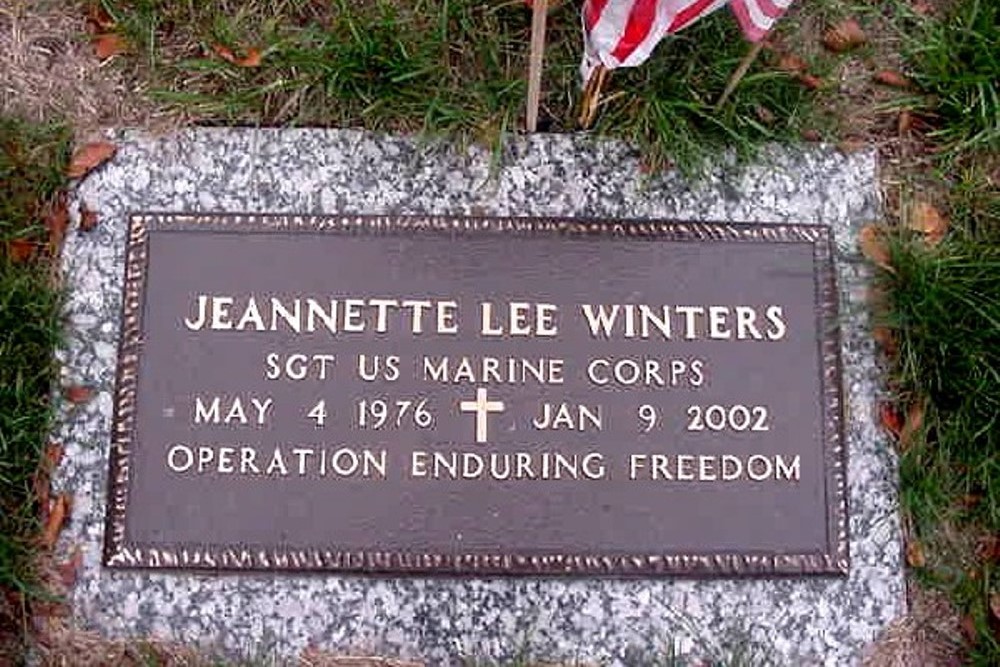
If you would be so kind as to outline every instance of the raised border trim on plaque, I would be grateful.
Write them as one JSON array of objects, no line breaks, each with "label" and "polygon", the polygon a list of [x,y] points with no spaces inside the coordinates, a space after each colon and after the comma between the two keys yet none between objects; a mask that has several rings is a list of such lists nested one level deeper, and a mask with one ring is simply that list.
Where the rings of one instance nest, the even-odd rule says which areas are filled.
[{"label": "raised border trim on plaque", "polygon": [[[847,575],[849,568],[846,454],[842,424],[841,370],[838,316],[839,293],[836,286],[829,228],[820,225],[569,219],[550,218],[407,216],[138,213],[130,215],[124,286],[123,309],[111,436],[109,491],[103,562],[109,567],[223,570],[288,570],[385,573],[489,575],[734,576],[797,575]],[[760,554],[736,553],[703,554],[685,553],[627,555],[413,553],[282,547],[261,548],[202,544],[155,546],[126,541],[125,532],[131,452],[135,438],[139,358],[142,344],[142,318],[150,231],[194,228],[217,230],[385,235],[403,234],[591,236],[641,240],[809,243],[813,246],[821,376],[822,430],[828,552],[818,553]]]}]

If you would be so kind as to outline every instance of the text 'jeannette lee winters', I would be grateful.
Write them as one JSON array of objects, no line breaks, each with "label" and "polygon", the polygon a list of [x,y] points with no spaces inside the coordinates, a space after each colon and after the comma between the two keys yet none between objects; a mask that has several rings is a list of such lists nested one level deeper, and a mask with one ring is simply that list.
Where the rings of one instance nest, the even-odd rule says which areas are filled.
[{"label": "text 'jeannette lee winters'", "polygon": [[413,335],[457,335],[464,326],[474,326],[481,337],[558,337],[567,308],[581,317],[588,332],[593,338],[685,339],[778,341],[786,336],[788,330],[783,306],[771,304],[749,305],[587,304],[565,307],[554,304],[523,301],[500,303],[480,301],[467,313],[458,299],[404,298],[331,298],[305,297],[283,298],[274,296],[198,294],[192,300],[189,314],[181,318],[182,327],[191,331],[230,331],[350,334],[403,332]]}]

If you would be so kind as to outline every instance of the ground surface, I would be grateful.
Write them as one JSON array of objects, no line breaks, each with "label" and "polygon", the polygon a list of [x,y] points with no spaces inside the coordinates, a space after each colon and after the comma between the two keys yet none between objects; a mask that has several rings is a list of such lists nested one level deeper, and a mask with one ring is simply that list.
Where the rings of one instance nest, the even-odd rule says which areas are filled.
[{"label": "ground surface", "polygon": [[[1000,207],[997,149],[997,13],[988,0],[962,0],[957,18],[949,15],[954,2],[914,0],[880,3],[816,0],[794,10],[730,104],[716,117],[711,108],[727,75],[744,50],[725,15],[698,26],[645,69],[613,76],[598,115],[597,131],[633,139],[643,146],[650,169],[672,161],[691,169],[703,155],[726,143],[745,149],[771,139],[826,138],[850,152],[867,143],[880,150],[886,213],[904,231],[888,259],[869,247],[869,255],[887,266],[884,285],[891,295],[880,340],[886,345],[897,401],[883,419],[904,445],[904,507],[912,532],[908,560],[923,586],[912,586],[915,615],[901,623],[874,654],[879,664],[946,664],[960,654],[976,664],[992,664],[998,654],[997,547],[989,541],[998,529],[997,469],[995,427],[983,414],[996,413],[997,382],[987,373],[958,389],[935,381],[970,358],[974,368],[996,369],[996,309],[992,308]],[[329,3],[295,0],[276,3],[187,3],[152,0],[87,2],[11,0],[0,7],[0,111],[39,121],[66,121],[82,142],[106,124],[164,128],[189,123],[345,124],[400,130],[427,129],[492,142],[521,123],[526,13],[519,3],[502,3],[493,11],[471,2],[420,3],[438,30],[405,30],[407,13],[371,14],[388,3]],[[547,129],[573,129],[578,99],[575,70],[579,39],[575,8],[566,2],[554,12],[542,116]],[[847,17],[856,17],[868,35],[862,44],[836,55],[820,45],[824,32]],[[366,77],[366,59],[385,57],[392,67],[397,34],[405,34],[400,85],[380,86]],[[376,29],[357,31],[352,39],[317,43],[316,25],[331,29],[346,17]],[[928,204],[954,229],[944,245],[926,248],[920,243],[934,219]],[[905,86],[879,84],[874,77],[886,69],[912,78]],[[317,84],[329,61],[344,64],[334,86]],[[478,78],[459,95],[430,96],[429,89],[459,90],[470,72]],[[106,34],[121,35],[122,43],[107,48]],[[922,590],[941,590],[947,595],[922,599]],[[253,48],[261,53],[261,65],[248,65]],[[951,445],[957,441],[978,443],[970,449]]]},{"label": "ground surface", "polygon": [[310,637],[323,637],[324,646],[344,651],[363,649],[443,664],[461,654],[509,662],[523,637],[534,658],[567,661],[577,654],[612,664],[627,663],[628,651],[653,658],[662,652],[666,634],[703,648],[721,642],[717,630],[742,622],[769,645],[776,662],[839,665],[857,660],[862,646],[902,611],[904,593],[891,451],[872,418],[878,376],[864,303],[864,284],[872,276],[857,252],[858,230],[878,212],[874,156],[870,150],[846,156],[835,150],[769,151],[769,159],[746,170],[721,168],[694,185],[672,173],[643,180],[639,158],[628,146],[566,135],[510,138],[491,174],[491,153],[481,147],[465,151],[354,130],[249,130],[209,128],[152,139],[136,133],[115,135],[118,156],[78,187],[76,196],[102,215],[97,230],[68,237],[63,264],[75,289],[65,309],[73,324],[63,354],[68,383],[92,386],[94,399],[61,415],[59,439],[68,444],[58,486],[75,494],[72,520],[62,536],[70,543],[98,544],[104,529],[109,431],[126,229],[120,222],[130,210],[339,212],[564,216],[826,224],[834,234],[841,291],[847,413],[846,433],[852,560],[849,577],[770,580],[463,579],[324,577],[290,573],[277,578],[264,573],[209,577],[108,570],[94,550],[84,553],[74,590],[75,607],[91,625],[115,634],[143,632],[192,639],[211,636],[231,651],[268,635],[285,651],[298,651]]}]

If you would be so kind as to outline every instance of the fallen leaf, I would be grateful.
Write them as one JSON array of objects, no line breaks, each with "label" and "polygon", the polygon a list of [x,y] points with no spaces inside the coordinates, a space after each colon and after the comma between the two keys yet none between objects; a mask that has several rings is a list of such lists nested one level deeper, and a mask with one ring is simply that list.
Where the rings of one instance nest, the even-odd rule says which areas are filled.
[{"label": "fallen leaf", "polygon": [[884,194],[886,211],[890,212],[898,216],[900,207],[901,191],[900,187],[886,187]]},{"label": "fallen leaf", "polygon": [[754,107],[755,114],[760,121],[766,125],[770,125],[774,123],[776,119],[775,115],[771,110],[764,106],[759,104]]},{"label": "fallen leaf", "polygon": [[43,465],[47,471],[55,470],[61,462],[64,454],[64,447],[59,443],[51,442],[46,445],[43,457]]},{"label": "fallen leaf", "polygon": [[873,224],[863,226],[859,235],[859,244],[862,254],[870,261],[882,268],[891,271],[891,255],[886,240],[885,235],[881,228]]},{"label": "fallen leaf", "polygon": [[886,402],[881,404],[880,409],[880,421],[883,427],[894,436],[898,437],[903,427],[903,420],[900,414],[891,403]]},{"label": "fallen leaf", "polygon": [[912,208],[907,225],[909,229],[924,234],[925,241],[930,245],[934,246],[941,242],[947,233],[949,226],[948,220],[931,204],[925,201],[917,201]]},{"label": "fallen leaf", "polygon": [[43,529],[42,539],[42,543],[45,548],[50,549],[54,546],[71,508],[71,497],[65,493],[61,493],[52,501],[48,516]]},{"label": "fallen leaf", "polygon": [[85,203],[81,201],[79,207],[79,212],[80,216],[79,227],[81,231],[86,232],[92,231],[97,226],[98,220],[98,216],[97,212],[88,208]]},{"label": "fallen leaf", "polygon": [[49,247],[53,255],[57,254],[62,246],[69,223],[69,214],[66,194],[62,191],[53,201],[48,204],[44,217],[44,225],[48,235]]},{"label": "fallen leaf", "polygon": [[931,3],[924,0],[914,0],[911,4],[914,11],[918,14],[925,16],[931,15],[935,13],[935,8]]},{"label": "fallen leaf", "polygon": [[262,61],[262,53],[257,49],[251,47],[246,49],[244,57],[238,57],[233,50],[225,46],[216,43],[212,48],[215,53],[225,61],[240,67],[252,68],[260,66]]},{"label": "fallen leaf", "polygon": [[107,11],[100,0],[93,0],[88,4],[87,13],[87,22],[93,27],[95,31],[108,31],[112,29],[116,26],[116,21]]},{"label": "fallen leaf", "polygon": [[910,81],[900,73],[893,70],[882,70],[875,74],[874,79],[877,83],[896,88],[908,88],[910,85]]},{"label": "fallen leaf", "polygon": [[126,43],[123,37],[116,33],[111,32],[96,35],[91,39],[95,55],[102,60],[118,55],[124,52],[126,47]]},{"label": "fallen leaf", "polygon": [[38,247],[36,243],[23,239],[15,239],[7,243],[7,254],[13,263],[17,264],[29,261],[34,255]]},{"label": "fallen leaf", "polygon": [[823,85],[823,80],[815,75],[805,73],[798,75],[797,79],[804,87],[810,90],[819,90]]},{"label": "fallen leaf", "polygon": [[[69,616],[69,608],[65,601],[57,599],[44,600],[39,598],[33,601],[32,608],[35,624],[44,619],[55,618],[63,618]],[[52,627],[42,623],[38,632],[47,632],[50,634],[41,636],[51,636],[51,630],[43,629],[44,628]]]},{"label": "fallen leaf", "polygon": [[958,499],[957,504],[966,509],[974,509],[982,500],[982,496],[977,494],[965,494]]},{"label": "fallen leaf", "polygon": [[875,326],[872,331],[873,337],[876,342],[883,350],[887,357],[894,358],[898,350],[898,341],[893,331],[886,327],[882,326]]},{"label": "fallen leaf", "polygon": [[805,60],[798,56],[793,54],[783,54],[779,60],[778,65],[778,69],[785,72],[796,74],[806,72],[808,68],[808,66]]},{"label": "fallen leaf", "polygon": [[35,472],[32,484],[32,489],[40,509],[42,521],[46,520],[49,512],[50,482],[52,473],[59,465],[63,457],[64,449],[60,443],[48,443],[45,448],[41,461]]},{"label": "fallen leaf", "polygon": [[79,404],[87,401],[92,397],[94,390],[90,387],[79,385],[72,385],[64,389],[63,394],[66,399],[72,403]]},{"label": "fallen leaf", "polygon": [[60,581],[67,589],[72,588],[76,582],[78,573],[83,563],[83,552],[79,545],[76,545],[73,550],[68,559],[57,566],[57,573]]},{"label": "fallen leaf", "polygon": [[211,49],[220,57],[224,60],[231,63],[235,63],[236,57],[232,50],[220,44],[214,44]]},{"label": "fallen leaf", "polygon": [[908,565],[913,568],[922,568],[926,566],[926,557],[921,544],[916,539],[911,537],[907,542],[906,551],[906,560]]},{"label": "fallen leaf", "polygon": [[40,520],[44,523],[47,519],[50,508],[50,475],[45,471],[40,468],[35,471],[32,483],[32,491],[39,507]]},{"label": "fallen leaf", "polygon": [[[993,593],[990,597],[989,607],[991,612],[988,617],[987,622],[989,627],[992,632],[994,642],[1000,642],[1000,593]],[[994,600],[997,599],[996,606],[994,606]]]},{"label": "fallen leaf", "polygon": [[913,117],[910,111],[904,109],[899,114],[897,122],[897,129],[899,134],[902,135],[908,134],[913,125]]},{"label": "fallen leaf", "polygon": [[888,292],[880,286],[875,284],[871,284],[866,288],[865,300],[871,310],[880,313],[884,313],[888,305]]},{"label": "fallen leaf", "polygon": [[924,405],[923,401],[914,401],[908,408],[904,424],[899,434],[899,445],[901,450],[905,450],[912,444],[915,437],[922,429],[924,418]]},{"label": "fallen leaf", "polygon": [[976,549],[976,553],[978,557],[988,564],[993,564],[1000,563],[1000,536],[994,535],[990,535],[979,540]]},{"label": "fallen leaf", "polygon": [[867,142],[861,139],[850,137],[839,141],[836,148],[846,155],[849,155],[857,152],[863,149],[867,146]]},{"label": "fallen leaf", "polygon": [[970,615],[967,614],[962,617],[960,623],[960,629],[965,640],[970,643],[974,643],[978,634],[974,618]]},{"label": "fallen leaf", "polygon": [[117,148],[114,144],[104,141],[99,141],[86,144],[75,151],[67,169],[67,177],[72,178],[80,178],[112,158],[117,153]]},{"label": "fallen leaf", "polygon": [[867,41],[867,37],[861,27],[855,19],[846,19],[828,30],[824,35],[822,39],[823,46],[832,51],[839,53],[847,51],[862,45]]},{"label": "fallen leaf", "polygon": [[254,48],[250,48],[246,50],[246,54],[243,59],[238,60],[236,64],[242,67],[260,67],[262,60],[262,55],[260,51]]}]

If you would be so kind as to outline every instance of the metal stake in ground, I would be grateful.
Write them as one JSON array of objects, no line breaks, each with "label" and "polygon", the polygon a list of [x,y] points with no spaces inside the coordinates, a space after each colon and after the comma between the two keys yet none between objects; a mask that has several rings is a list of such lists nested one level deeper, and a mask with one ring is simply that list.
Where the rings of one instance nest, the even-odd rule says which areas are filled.
[{"label": "metal stake in ground", "polygon": [[610,70],[601,63],[597,63],[584,87],[581,102],[581,110],[578,122],[582,129],[589,129],[596,115],[603,86],[609,74]]},{"label": "metal stake in ground", "polygon": [[527,106],[526,115],[526,129],[530,132],[536,132],[540,100],[541,76],[542,72],[548,4],[548,0],[533,0],[532,7],[532,24],[529,61]]},{"label": "metal stake in ground", "polygon": [[734,91],[751,66],[758,56],[764,45],[764,41],[757,41],[750,49],[740,62],[727,83],[726,87],[714,106],[716,110],[720,109]]}]

